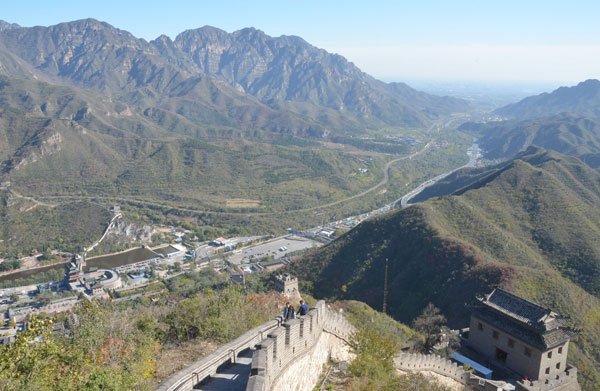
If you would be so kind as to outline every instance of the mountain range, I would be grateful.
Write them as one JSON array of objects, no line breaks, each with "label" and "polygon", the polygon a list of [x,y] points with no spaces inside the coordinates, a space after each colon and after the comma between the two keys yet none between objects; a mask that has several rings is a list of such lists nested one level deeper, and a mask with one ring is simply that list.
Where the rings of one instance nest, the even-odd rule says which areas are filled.
[{"label": "mountain range", "polygon": [[475,296],[490,292],[494,287],[501,286],[572,317],[576,325],[584,329],[573,352],[573,359],[584,373],[586,384],[592,389],[600,384],[598,349],[600,341],[600,250],[600,174],[575,158],[533,147],[506,163],[480,171],[451,195],[432,199],[363,223],[342,237],[291,266],[290,270],[307,282],[305,288],[318,297],[349,298],[366,302],[375,308],[382,308],[384,271],[388,262],[388,307],[390,315],[404,322],[411,322],[430,301],[442,309],[452,327],[463,327],[467,324],[469,311],[466,306]]},{"label": "mountain range", "polygon": [[595,79],[590,79],[571,87],[561,87],[550,93],[543,93],[539,95],[528,97],[518,102],[496,109],[495,113],[502,116],[521,119],[528,118],[547,117],[562,113],[570,113],[578,116],[591,117],[600,117],[600,81]]},{"label": "mountain range", "polygon": [[533,145],[556,151],[579,158],[594,168],[600,167],[600,80],[589,79],[572,87],[562,87],[552,92],[526,98],[516,103],[497,109],[494,113],[505,118],[500,121],[478,122],[468,122],[461,125],[458,130],[473,134],[488,160],[509,159]]},{"label": "mountain range", "polygon": [[401,83],[383,83],[366,74],[344,58],[315,47],[298,37],[291,36],[271,37],[256,29],[248,28],[231,33],[209,26],[183,32],[173,40],[163,35],[150,42],[135,37],[129,33],[93,19],[87,19],[45,27],[21,28],[4,22],[0,31],[1,75],[46,81],[51,84],[68,84],[95,90],[106,100],[118,101],[136,107],[140,114],[155,120],[160,111],[206,125],[219,126],[227,125],[245,129],[263,129],[323,136],[331,129],[361,129],[365,127],[398,126],[424,126],[440,115],[464,109],[467,103],[459,99],[437,97],[416,91]]},{"label": "mountain range", "polygon": [[[423,129],[439,117],[469,107],[465,100],[427,95],[401,83],[384,83],[366,74],[341,56],[329,53],[293,36],[271,37],[252,27],[231,33],[209,26],[181,33],[173,40],[163,35],[149,42],[94,18],[48,26],[26,27],[0,22],[0,180],[25,195],[97,197],[117,195],[213,211],[225,208],[229,199],[248,199],[259,208],[278,211],[314,206],[349,196],[376,184],[381,160],[374,158],[372,171],[362,176],[355,175],[371,155],[362,157],[342,147],[327,148],[322,143],[352,141],[355,145],[364,134],[391,127]],[[288,196],[290,185],[299,190],[293,197]],[[395,150],[412,147],[397,144]]]},{"label": "mountain range", "polygon": [[567,113],[562,113],[548,117],[518,120],[519,119],[479,124],[470,123],[462,125],[460,129],[466,131],[474,133],[478,139],[478,143],[485,152],[485,157],[490,160],[511,158],[533,145],[556,151],[579,158],[594,168],[600,167],[600,118],[588,117]]}]

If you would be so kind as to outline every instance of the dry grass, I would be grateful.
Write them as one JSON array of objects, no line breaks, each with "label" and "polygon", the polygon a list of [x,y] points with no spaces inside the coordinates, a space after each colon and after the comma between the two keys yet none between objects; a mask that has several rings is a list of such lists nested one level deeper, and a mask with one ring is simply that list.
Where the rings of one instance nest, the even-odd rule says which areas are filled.
[{"label": "dry grass", "polygon": [[237,199],[227,199],[225,202],[225,207],[228,208],[255,208],[259,207],[261,203],[260,200],[245,199],[239,198],[235,198]]}]

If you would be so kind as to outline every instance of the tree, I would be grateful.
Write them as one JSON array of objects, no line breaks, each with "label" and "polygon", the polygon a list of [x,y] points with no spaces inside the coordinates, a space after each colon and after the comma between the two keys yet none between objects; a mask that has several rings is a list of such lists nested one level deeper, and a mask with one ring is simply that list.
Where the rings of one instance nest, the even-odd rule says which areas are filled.
[{"label": "tree", "polygon": [[397,385],[397,377],[394,369],[393,358],[399,347],[395,340],[388,335],[382,334],[370,328],[365,328],[358,331],[352,335],[350,342],[351,351],[356,355],[349,368],[350,372],[354,378],[352,389],[367,390],[375,389],[382,390],[395,390],[399,389]]},{"label": "tree", "polygon": [[424,347],[427,350],[431,348],[437,341],[437,335],[446,324],[446,318],[435,305],[429,302],[421,313],[413,322],[413,328],[422,333],[426,336]]},{"label": "tree", "polygon": [[173,264],[173,271],[176,272],[180,272],[182,270],[181,267],[181,262],[177,261]]}]

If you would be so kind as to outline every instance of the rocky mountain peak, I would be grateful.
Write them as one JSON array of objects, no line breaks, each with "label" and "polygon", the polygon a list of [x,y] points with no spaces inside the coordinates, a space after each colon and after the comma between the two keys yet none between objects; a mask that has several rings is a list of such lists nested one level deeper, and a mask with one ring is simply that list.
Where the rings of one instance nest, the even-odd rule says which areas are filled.
[{"label": "rocky mountain peak", "polygon": [[[303,118],[297,123],[304,123],[306,117],[322,126],[318,118],[328,118],[328,126],[357,129],[395,125],[423,126],[438,115],[465,106],[466,102],[455,99],[451,104],[407,87],[392,87],[369,76],[343,57],[312,46],[300,37],[290,36],[271,37],[260,30],[250,27],[232,33],[210,26],[184,31],[173,40],[163,35],[150,42],[137,38],[128,32],[94,19],[83,19],[45,27],[7,29],[0,32],[0,45],[38,71],[87,88],[95,88],[110,96],[135,96],[136,101],[178,96],[194,99],[193,105],[222,105],[226,102],[252,107],[262,113],[285,110],[287,119],[290,113]],[[249,109],[245,108],[238,111],[231,109],[227,115],[244,115]],[[197,107],[184,112],[200,112]]]},{"label": "rocky mountain peak", "polygon": [[10,23],[3,20],[0,20],[0,31],[1,31],[18,28],[21,27],[21,26],[15,23]]}]

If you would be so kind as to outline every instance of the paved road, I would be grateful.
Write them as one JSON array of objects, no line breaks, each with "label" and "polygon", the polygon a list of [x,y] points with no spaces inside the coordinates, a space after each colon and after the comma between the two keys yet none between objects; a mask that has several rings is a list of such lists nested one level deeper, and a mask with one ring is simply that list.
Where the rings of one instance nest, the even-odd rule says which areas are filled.
[{"label": "paved road", "polygon": [[240,353],[238,356],[236,364],[224,369],[220,372],[210,377],[210,379],[204,384],[195,386],[194,389],[198,390],[211,391],[227,390],[228,391],[245,391],[249,379],[253,350],[247,350]]},{"label": "paved road", "polygon": [[384,178],[377,184],[368,189],[347,198],[326,204],[321,205],[314,207],[291,211],[294,212],[306,212],[334,206],[359,198],[365,196],[365,195],[374,191],[385,185],[389,182],[390,172],[391,166],[397,162],[405,160],[409,160],[421,154],[427,150],[430,146],[432,142],[428,142],[421,150],[415,152],[410,155],[395,159],[390,161],[385,165],[384,170]]},{"label": "paved road", "polygon": [[478,161],[481,156],[481,150],[478,145],[474,143],[467,152],[469,159],[468,163],[460,167],[439,175],[424,182],[410,192],[403,196],[400,200],[400,207],[406,207],[409,203],[411,199],[412,199],[420,193],[426,188],[432,186],[440,180],[445,178],[461,169],[471,167],[475,167]]}]

